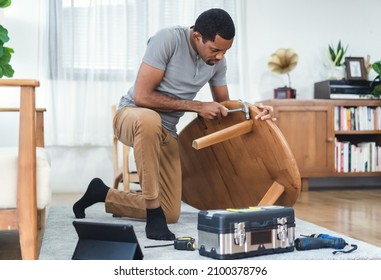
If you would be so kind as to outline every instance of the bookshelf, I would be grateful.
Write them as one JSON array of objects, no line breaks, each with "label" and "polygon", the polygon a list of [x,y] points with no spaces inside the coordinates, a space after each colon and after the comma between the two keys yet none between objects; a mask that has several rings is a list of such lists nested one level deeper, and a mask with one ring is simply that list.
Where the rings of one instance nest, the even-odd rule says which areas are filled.
[{"label": "bookshelf", "polygon": [[344,106],[340,105],[334,107],[335,149],[335,172],[341,173],[354,172],[381,172],[381,145],[379,139],[381,132],[381,106]]},{"label": "bookshelf", "polygon": [[[285,99],[261,100],[263,104],[274,106],[274,113],[277,118],[277,124],[285,137],[291,149],[298,164],[302,179],[302,190],[308,190],[308,178],[331,177],[368,177],[381,176],[381,169],[380,162],[377,167],[369,168],[380,160],[380,156],[375,156],[375,151],[381,149],[381,124],[380,115],[381,100],[339,100],[317,99],[307,100]],[[370,155],[364,168],[354,168],[354,162],[359,165],[360,159],[363,160],[364,154],[359,155],[356,160],[351,158],[355,148],[360,148],[361,145],[361,150],[369,149],[364,153]],[[360,113],[361,110],[372,113],[373,122],[368,127]],[[369,148],[364,148],[365,143],[371,143]],[[352,115],[347,112],[347,108],[352,111]]]}]

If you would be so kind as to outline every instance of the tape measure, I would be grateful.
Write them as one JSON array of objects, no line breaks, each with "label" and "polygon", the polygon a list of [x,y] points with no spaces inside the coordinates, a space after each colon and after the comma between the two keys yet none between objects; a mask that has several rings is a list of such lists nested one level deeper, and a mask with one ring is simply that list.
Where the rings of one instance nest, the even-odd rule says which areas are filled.
[{"label": "tape measure", "polygon": [[191,237],[178,237],[180,238],[176,238],[174,242],[174,248],[178,250],[187,250],[192,251],[196,249],[195,243],[195,239]]},{"label": "tape measure", "polygon": [[183,250],[192,251],[196,250],[195,241],[195,239],[191,237],[179,237],[175,239],[174,243],[159,245],[146,246],[143,248],[152,248],[170,246],[174,245],[174,249],[179,250]]}]

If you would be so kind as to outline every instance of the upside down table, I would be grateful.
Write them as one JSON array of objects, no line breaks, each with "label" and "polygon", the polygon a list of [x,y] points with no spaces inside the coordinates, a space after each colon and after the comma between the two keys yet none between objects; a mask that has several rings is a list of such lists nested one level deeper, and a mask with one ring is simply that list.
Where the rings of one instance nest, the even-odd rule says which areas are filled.
[{"label": "upside down table", "polygon": [[[296,201],[301,189],[301,177],[294,157],[283,135],[275,123],[271,121],[255,120],[255,116],[261,112],[255,105],[244,103],[249,114],[242,112],[229,113],[227,117],[216,120],[209,120],[199,117],[190,122],[179,134],[179,145],[182,170],[182,200],[188,204],[200,210],[235,208],[240,208],[261,205],[273,205],[292,206]],[[221,103],[229,109],[236,110],[242,107],[242,102],[232,100]]]}]

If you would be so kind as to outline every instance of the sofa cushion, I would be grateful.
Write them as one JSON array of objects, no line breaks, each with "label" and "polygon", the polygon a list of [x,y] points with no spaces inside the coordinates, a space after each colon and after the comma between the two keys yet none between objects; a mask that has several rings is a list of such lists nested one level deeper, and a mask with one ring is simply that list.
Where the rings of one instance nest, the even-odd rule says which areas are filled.
[{"label": "sofa cushion", "polygon": [[[17,200],[17,185],[18,147],[0,147],[0,208],[16,208]],[[46,149],[42,148],[37,148],[36,159],[37,172],[36,176],[37,184],[37,209],[43,209],[50,203],[51,199],[50,177],[51,169],[50,157]]]}]

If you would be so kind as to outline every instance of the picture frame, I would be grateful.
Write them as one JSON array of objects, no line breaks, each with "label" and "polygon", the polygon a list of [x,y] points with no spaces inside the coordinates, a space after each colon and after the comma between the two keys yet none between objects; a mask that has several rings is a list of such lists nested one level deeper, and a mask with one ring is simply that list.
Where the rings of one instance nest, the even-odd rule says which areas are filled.
[{"label": "picture frame", "polygon": [[367,80],[367,74],[366,72],[364,58],[362,57],[345,57],[346,75],[347,80]]}]

